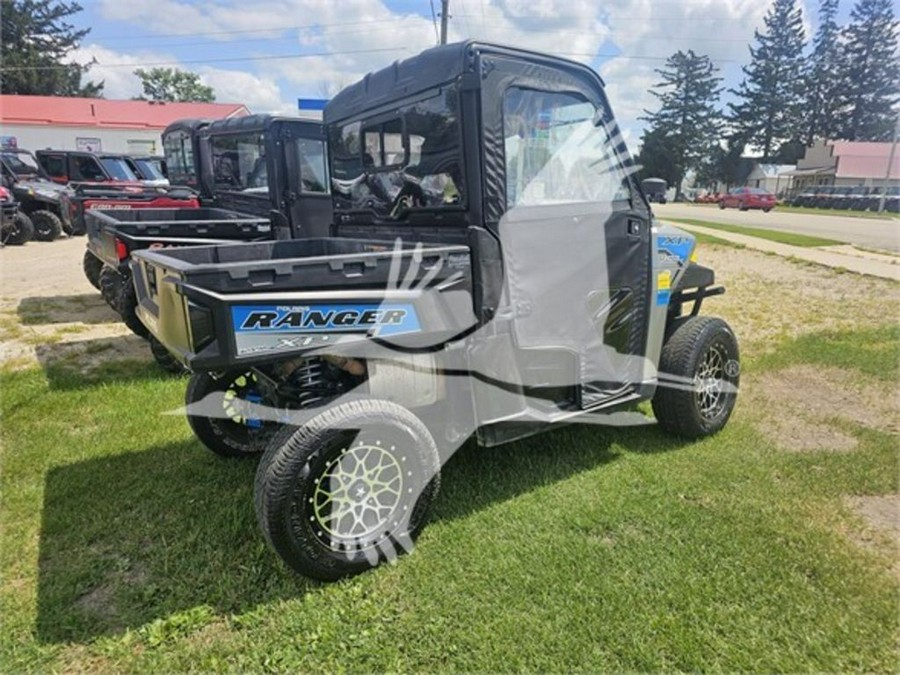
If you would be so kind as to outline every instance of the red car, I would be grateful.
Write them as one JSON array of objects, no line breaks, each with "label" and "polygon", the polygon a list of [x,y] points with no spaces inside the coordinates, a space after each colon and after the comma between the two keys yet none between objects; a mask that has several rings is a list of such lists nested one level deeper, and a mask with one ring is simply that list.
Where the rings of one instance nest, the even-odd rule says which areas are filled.
[{"label": "red car", "polygon": [[772,211],[776,204],[776,198],[773,194],[758,188],[740,187],[734,189],[719,199],[719,205],[720,209],[731,208],[737,208],[743,211],[751,209],[760,209],[766,212]]}]

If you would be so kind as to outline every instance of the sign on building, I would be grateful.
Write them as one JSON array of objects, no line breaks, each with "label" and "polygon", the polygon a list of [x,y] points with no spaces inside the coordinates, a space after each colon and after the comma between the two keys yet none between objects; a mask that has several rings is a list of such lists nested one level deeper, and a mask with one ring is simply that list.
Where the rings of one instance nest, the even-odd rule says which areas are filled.
[{"label": "sign on building", "polygon": [[76,137],[75,143],[76,145],[76,150],[86,152],[98,152],[102,151],[102,143],[100,138],[94,137]]}]

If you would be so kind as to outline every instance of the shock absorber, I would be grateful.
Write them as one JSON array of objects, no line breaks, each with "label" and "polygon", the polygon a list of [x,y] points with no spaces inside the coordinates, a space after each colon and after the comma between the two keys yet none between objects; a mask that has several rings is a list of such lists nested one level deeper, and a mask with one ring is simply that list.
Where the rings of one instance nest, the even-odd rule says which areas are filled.
[{"label": "shock absorber", "polygon": [[303,360],[291,375],[291,382],[296,391],[295,395],[299,408],[312,408],[327,398],[332,390],[325,376],[326,363],[319,357],[311,357]]}]

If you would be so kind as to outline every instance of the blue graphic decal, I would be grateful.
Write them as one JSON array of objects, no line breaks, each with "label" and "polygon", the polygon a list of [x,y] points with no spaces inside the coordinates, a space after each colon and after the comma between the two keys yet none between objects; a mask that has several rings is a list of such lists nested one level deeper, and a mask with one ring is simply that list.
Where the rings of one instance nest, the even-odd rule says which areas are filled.
[{"label": "blue graphic decal", "polygon": [[386,303],[382,304],[316,304],[298,306],[272,305],[237,306],[232,308],[232,325],[237,336],[259,336],[271,334],[348,333],[363,333],[375,336],[388,336],[415,332],[422,330],[413,304]]},{"label": "blue graphic decal", "polygon": [[658,249],[676,257],[683,263],[687,261],[694,246],[694,238],[680,235],[660,235],[657,241]]},{"label": "blue graphic decal", "polygon": [[668,305],[671,295],[671,290],[659,290],[657,293],[657,305],[659,306]]}]

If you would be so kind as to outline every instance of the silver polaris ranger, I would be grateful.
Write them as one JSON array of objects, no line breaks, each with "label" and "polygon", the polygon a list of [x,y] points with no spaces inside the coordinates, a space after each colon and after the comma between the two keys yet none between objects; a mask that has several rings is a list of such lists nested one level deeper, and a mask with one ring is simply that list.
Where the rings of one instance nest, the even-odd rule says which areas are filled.
[{"label": "silver polaris ranger", "polygon": [[193,371],[186,397],[188,421],[203,445],[224,456],[259,456],[255,502],[259,523],[271,546],[293,569],[327,581],[363,571],[412,548],[438,490],[440,468],[468,438],[490,447],[568,423],[627,425],[653,423],[634,406],[648,399],[662,429],[691,440],[721,431],[735,404],[739,375],[738,341],[724,320],[698,315],[705,298],[722,293],[712,271],[692,262],[693,236],[655,223],[596,73],[581,64],[519,49],[468,42],[435,48],[376,72],[340,92],[325,109],[334,218],[329,237],[136,252],[132,263],[141,319],[167,349]]}]

